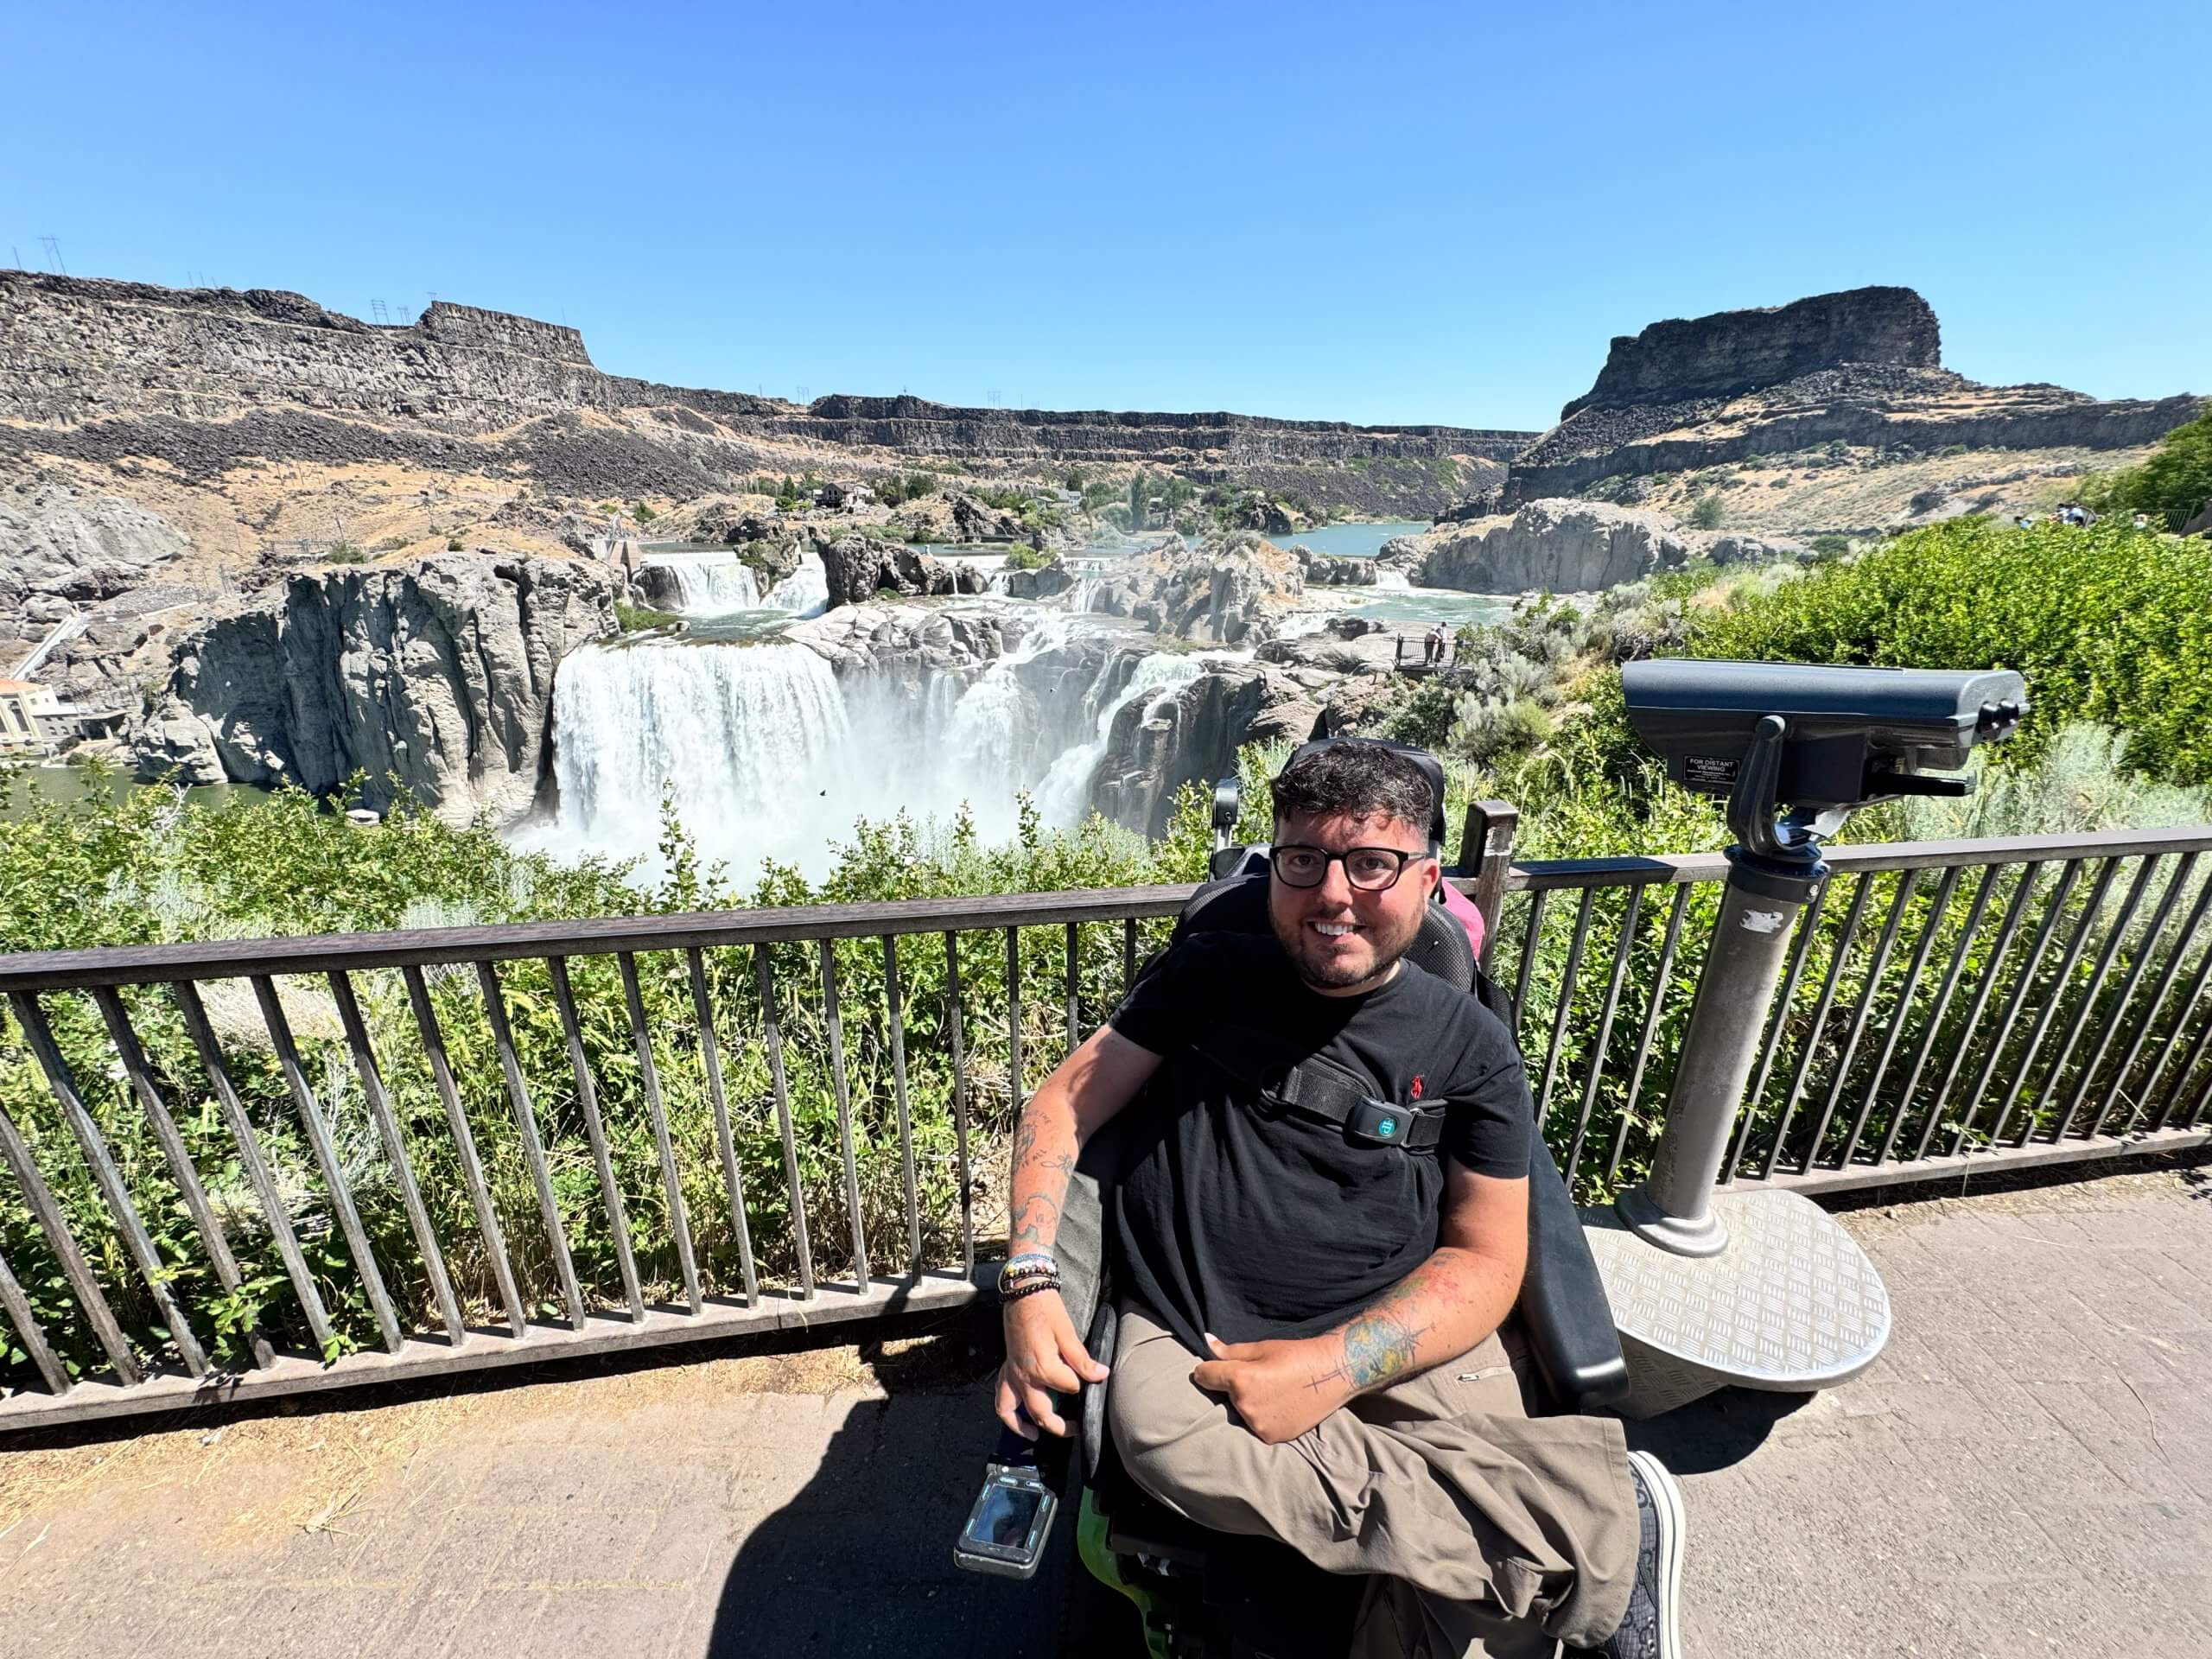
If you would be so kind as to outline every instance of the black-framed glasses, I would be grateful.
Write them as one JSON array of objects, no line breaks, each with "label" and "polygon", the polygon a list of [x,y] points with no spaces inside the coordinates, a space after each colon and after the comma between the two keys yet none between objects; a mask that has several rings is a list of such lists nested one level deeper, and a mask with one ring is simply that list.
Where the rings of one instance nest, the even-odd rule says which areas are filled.
[{"label": "black-framed glasses", "polygon": [[1325,881],[1330,863],[1342,862],[1348,883],[1356,889],[1369,892],[1385,891],[1396,884],[1408,863],[1433,855],[1384,847],[1359,847],[1336,853],[1318,846],[1294,843],[1275,845],[1269,853],[1270,865],[1276,878],[1293,888],[1313,888]]}]

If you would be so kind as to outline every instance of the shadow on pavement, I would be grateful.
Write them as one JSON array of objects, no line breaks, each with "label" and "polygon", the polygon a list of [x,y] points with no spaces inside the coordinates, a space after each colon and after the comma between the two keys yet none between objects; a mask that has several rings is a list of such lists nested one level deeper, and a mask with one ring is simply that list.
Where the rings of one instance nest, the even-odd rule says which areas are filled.
[{"label": "shadow on pavement", "polygon": [[1630,1447],[1652,1452],[1676,1474],[1707,1473],[1735,1465],[1751,1456],[1780,1421],[1813,1401],[1815,1395],[1775,1393],[1727,1388],[1649,1421],[1624,1422]]},{"label": "shadow on pavement", "polygon": [[1030,1581],[985,1578],[956,1569],[950,1554],[997,1433],[989,1407],[988,1382],[950,1378],[943,1355],[922,1355],[909,1367],[900,1358],[870,1357],[892,1397],[855,1404],[806,1485],[747,1536],[728,1570],[707,1650],[712,1659],[754,1659],[757,1655],[898,1656],[898,1659],[1024,1659],[1056,1653],[1061,1597],[1071,1557],[1072,1518],[1063,1516],[1054,1529],[1054,1553]]}]

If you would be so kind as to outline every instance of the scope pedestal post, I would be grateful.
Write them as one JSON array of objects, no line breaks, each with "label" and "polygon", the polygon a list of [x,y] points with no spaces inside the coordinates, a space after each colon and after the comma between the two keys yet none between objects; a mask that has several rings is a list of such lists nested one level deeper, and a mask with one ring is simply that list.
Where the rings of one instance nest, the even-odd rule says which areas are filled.
[{"label": "scope pedestal post", "polygon": [[[1842,1228],[1808,1199],[1785,1191],[1717,1194],[1719,1173],[1799,913],[1827,874],[1817,842],[1841,825],[1843,810],[1775,817],[1784,721],[1770,715],[1760,721],[1730,796],[1729,819],[1739,842],[1729,849],[1730,874],[1691,1015],[1650,1176],[1610,1206],[1584,1212],[1586,1233],[1607,1287],[1631,1373],[1626,1414],[1649,1417],[1726,1385],[1797,1392],[1831,1385],[1863,1371],[1885,1344],[1891,1320],[1886,1293],[1872,1264]],[[1817,1310],[1795,1293],[1807,1283],[1816,1287]]]}]

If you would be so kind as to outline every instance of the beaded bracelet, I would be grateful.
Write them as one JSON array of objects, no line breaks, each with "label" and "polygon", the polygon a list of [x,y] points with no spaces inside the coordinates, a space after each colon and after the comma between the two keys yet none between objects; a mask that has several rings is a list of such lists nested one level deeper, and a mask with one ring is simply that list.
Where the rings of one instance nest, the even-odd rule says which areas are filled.
[{"label": "beaded bracelet", "polygon": [[1001,1303],[1015,1300],[1048,1290],[1058,1291],[1060,1287],[1056,1280],[1037,1281],[1009,1291],[1002,1291],[1000,1297]]},{"label": "beaded bracelet", "polygon": [[1001,1292],[1023,1284],[1040,1281],[1052,1283],[1059,1283],[1060,1274],[1056,1266],[1044,1266],[1013,1270],[1002,1270],[996,1281]]}]

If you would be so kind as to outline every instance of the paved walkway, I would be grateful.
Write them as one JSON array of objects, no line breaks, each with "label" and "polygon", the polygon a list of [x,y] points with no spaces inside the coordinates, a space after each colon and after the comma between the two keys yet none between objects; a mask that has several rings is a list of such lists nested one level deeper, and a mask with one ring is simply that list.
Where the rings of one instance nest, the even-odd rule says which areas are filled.
[{"label": "paved walkway", "polygon": [[[980,1358],[958,1325],[878,1346],[702,1361],[0,1451],[0,1649],[13,1656],[174,1654],[583,1656],[1049,1656],[1056,1650],[1058,1586],[974,1580],[950,1568],[948,1548],[988,1441]],[[2212,1178],[2197,1170],[1850,1213],[1896,1296],[1898,1334],[1866,1377],[1808,1402],[1732,1394],[1634,1432],[1684,1471],[1691,1518],[1688,1638],[1693,1659],[1854,1659],[1858,1656],[2212,1656]]]}]

